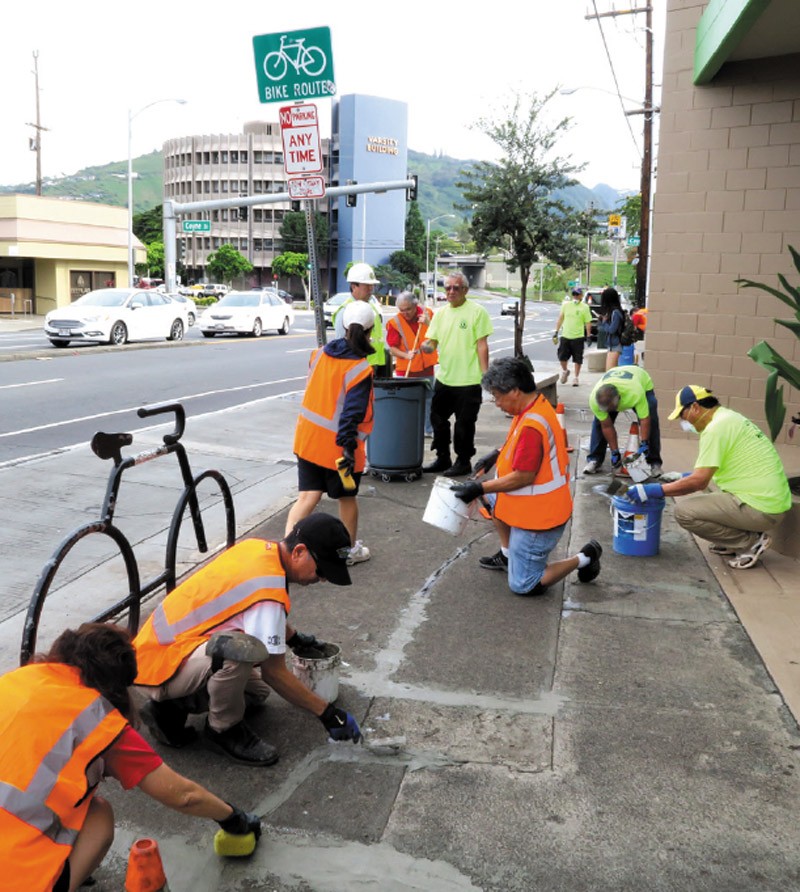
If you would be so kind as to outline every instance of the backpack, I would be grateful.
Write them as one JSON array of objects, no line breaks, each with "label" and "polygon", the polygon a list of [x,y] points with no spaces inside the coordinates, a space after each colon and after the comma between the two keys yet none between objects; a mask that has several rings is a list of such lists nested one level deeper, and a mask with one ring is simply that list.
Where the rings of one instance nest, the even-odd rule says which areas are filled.
[{"label": "backpack", "polygon": [[619,336],[620,345],[624,347],[632,344],[643,339],[643,334],[634,324],[629,314],[624,310],[622,310],[623,316],[623,324]]}]

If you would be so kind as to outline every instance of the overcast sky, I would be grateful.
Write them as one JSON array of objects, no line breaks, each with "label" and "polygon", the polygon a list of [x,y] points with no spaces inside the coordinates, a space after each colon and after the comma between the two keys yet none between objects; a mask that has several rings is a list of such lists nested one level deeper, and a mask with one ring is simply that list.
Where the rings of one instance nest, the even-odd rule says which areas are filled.
[{"label": "overcast sky", "polygon": [[[341,2],[244,0],[231,4],[198,0],[181,3],[164,0],[112,5],[98,0],[29,0],[11,5],[4,15],[4,38],[0,62],[2,137],[0,141],[0,183],[8,185],[35,180],[35,154],[27,147],[36,113],[32,51],[38,51],[41,111],[43,176],[70,175],[82,167],[127,159],[128,114],[164,97],[186,99],[188,104],[160,103],[139,113],[133,121],[133,157],[160,148],[165,139],[184,135],[240,132],[245,120],[277,120],[278,104],[259,103],[251,38],[256,35],[323,26],[331,27],[337,93],[364,93],[408,102],[410,150],[489,160],[497,157],[492,141],[470,125],[501,110],[515,93],[583,86],[572,95],[557,95],[552,104],[554,115],[573,117],[572,129],[559,146],[560,152],[588,165],[578,179],[590,187],[602,181],[616,188],[639,190],[643,118],[623,116],[617,92],[597,21],[585,20],[586,13],[642,5],[646,0],[545,0],[443,3],[418,0],[395,3],[355,0]],[[644,14],[601,19],[621,93],[630,99],[627,108],[641,107],[644,91]],[[656,105],[660,94],[665,0],[654,0]],[[330,100],[317,101],[322,121],[329,119]]]}]

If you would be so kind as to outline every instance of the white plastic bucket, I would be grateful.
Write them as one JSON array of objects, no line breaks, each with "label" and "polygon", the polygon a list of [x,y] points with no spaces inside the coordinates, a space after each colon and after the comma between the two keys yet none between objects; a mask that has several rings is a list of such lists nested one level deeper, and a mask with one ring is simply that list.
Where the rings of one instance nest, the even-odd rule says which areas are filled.
[{"label": "white plastic bucket", "polygon": [[433,483],[432,490],[423,517],[423,521],[454,536],[462,535],[469,520],[477,510],[477,501],[466,504],[456,497],[451,488],[453,481],[443,477],[436,477]]},{"label": "white plastic bucket", "polygon": [[324,649],[325,656],[321,658],[308,658],[296,653],[292,652],[291,657],[291,671],[304,685],[329,703],[333,703],[338,698],[339,675],[341,663],[341,651],[338,645],[326,643]]}]

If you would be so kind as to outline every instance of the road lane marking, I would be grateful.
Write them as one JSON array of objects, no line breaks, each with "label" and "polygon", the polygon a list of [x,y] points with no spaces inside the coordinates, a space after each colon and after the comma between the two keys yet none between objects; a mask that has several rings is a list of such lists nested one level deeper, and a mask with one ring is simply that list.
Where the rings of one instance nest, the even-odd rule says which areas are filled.
[{"label": "road lane marking", "polygon": [[23,382],[18,384],[0,385],[0,390],[5,389],[10,389],[20,387],[34,386],[40,384],[58,383],[64,380],[63,378],[56,378],[54,379],[47,379],[40,381]]}]

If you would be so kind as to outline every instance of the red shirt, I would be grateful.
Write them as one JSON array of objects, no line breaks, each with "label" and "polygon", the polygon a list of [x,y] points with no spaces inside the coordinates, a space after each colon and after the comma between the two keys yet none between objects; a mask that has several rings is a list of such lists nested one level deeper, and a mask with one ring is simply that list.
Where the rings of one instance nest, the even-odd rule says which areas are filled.
[{"label": "red shirt", "polygon": [[135,787],[149,774],[163,763],[162,759],[136,730],[128,725],[110,748],[103,753],[105,776],[115,778],[126,791]]},{"label": "red shirt", "polygon": [[534,429],[525,427],[520,433],[512,461],[512,466],[515,471],[536,473],[539,469],[543,458],[543,441],[540,432]]},{"label": "red shirt", "polygon": [[[402,340],[399,331],[394,325],[390,326],[386,325],[386,342],[389,347],[401,348],[402,344]],[[422,306],[417,306],[417,318],[413,321],[406,320],[416,335],[419,325],[420,318],[424,312]]]}]

